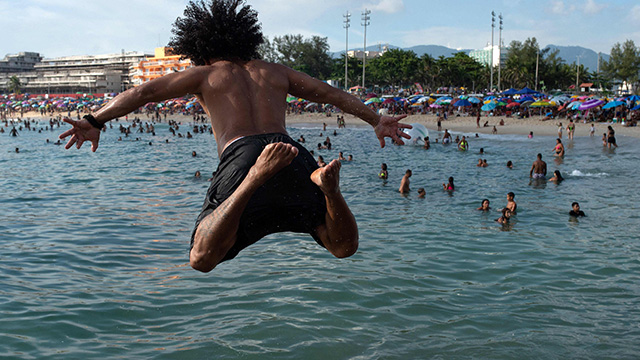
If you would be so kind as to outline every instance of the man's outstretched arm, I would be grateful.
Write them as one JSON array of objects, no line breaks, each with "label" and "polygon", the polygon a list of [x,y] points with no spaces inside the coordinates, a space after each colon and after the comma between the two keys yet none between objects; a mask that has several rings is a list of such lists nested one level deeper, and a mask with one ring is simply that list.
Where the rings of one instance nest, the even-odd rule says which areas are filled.
[{"label": "man's outstretched arm", "polygon": [[[150,102],[156,102],[191,94],[199,94],[202,82],[207,79],[208,71],[207,67],[196,67],[181,72],[169,74],[126,91],[118,95],[105,106],[93,114],[96,121],[102,125],[111,120],[128,114]],[[79,149],[85,141],[91,141],[93,152],[97,150],[101,131],[94,127],[86,120],[74,121],[65,117],[64,121],[72,125],[72,129],[67,130],[58,137],[62,139],[71,136],[64,148],[68,149],[74,145]]]},{"label": "man's outstretched arm", "polygon": [[390,137],[399,144],[404,144],[402,137],[409,139],[409,135],[400,131],[401,128],[411,128],[410,125],[398,123],[398,121],[406,117],[406,115],[395,117],[381,116],[377,114],[357,98],[341,90],[331,86],[321,81],[300,72],[284,67],[289,79],[289,94],[319,103],[328,103],[338,107],[343,111],[358,117],[373,126],[382,148],[385,144],[384,137]]}]

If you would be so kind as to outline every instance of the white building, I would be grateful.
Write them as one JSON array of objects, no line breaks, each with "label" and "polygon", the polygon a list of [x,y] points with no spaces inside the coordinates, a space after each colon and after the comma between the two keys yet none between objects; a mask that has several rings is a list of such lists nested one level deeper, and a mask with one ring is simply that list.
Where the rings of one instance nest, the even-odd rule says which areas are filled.
[{"label": "white building", "polygon": [[483,64],[488,65],[492,65],[492,55],[493,57],[493,66],[495,67],[500,66],[504,67],[507,57],[508,49],[503,46],[501,50],[497,44],[492,47],[489,43],[487,46],[480,50],[473,50],[469,52],[469,56],[473,58],[477,61]]},{"label": "white building", "polygon": [[151,55],[139,52],[123,52],[118,54],[71,56],[47,59],[43,59],[38,63],[34,64],[32,71],[14,72],[0,72],[0,90],[6,91],[8,79],[14,76],[18,77],[22,85],[22,93],[41,94],[55,93],[60,94],[81,92],[86,93],[119,93],[131,87],[131,74],[140,61]]}]

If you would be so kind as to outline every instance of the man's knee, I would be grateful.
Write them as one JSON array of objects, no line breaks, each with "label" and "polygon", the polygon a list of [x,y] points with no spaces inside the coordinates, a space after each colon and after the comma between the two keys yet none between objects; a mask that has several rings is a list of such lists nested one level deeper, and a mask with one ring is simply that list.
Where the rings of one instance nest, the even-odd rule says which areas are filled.
[{"label": "man's knee", "polygon": [[218,263],[213,260],[213,256],[210,254],[206,254],[203,252],[192,249],[190,252],[190,264],[193,269],[206,273],[214,269],[217,264]]},{"label": "man's knee", "polygon": [[340,258],[345,258],[349,257],[353,255],[357,252],[358,246],[358,239],[353,239],[355,240],[346,241],[339,246],[331,250],[331,252],[335,257]]}]

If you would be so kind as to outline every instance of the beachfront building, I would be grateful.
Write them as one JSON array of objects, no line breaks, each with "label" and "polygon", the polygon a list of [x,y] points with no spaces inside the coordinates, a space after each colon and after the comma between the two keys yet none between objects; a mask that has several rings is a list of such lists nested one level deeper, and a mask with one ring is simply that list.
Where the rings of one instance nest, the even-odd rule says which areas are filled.
[{"label": "beachfront building", "polygon": [[0,73],[13,73],[29,71],[33,70],[34,66],[42,60],[42,56],[38,53],[34,52],[21,52],[17,54],[7,54],[4,59],[0,60]]},{"label": "beachfront building", "polygon": [[160,47],[155,49],[155,56],[146,58],[138,63],[132,74],[132,82],[134,86],[138,86],[144,83],[170,73],[182,71],[194,66],[189,59],[181,59],[181,55],[174,53],[172,48],[168,47]]},{"label": "beachfront building", "polygon": [[367,52],[360,50],[349,50],[347,53],[348,56],[352,58],[362,59],[363,58],[363,54],[365,55],[367,59],[371,59],[376,58],[381,56],[389,50],[387,45],[383,45],[385,46],[378,45],[379,51],[365,51]]},{"label": "beachfront building", "polygon": [[139,52],[123,52],[116,54],[71,56],[47,59],[43,59],[33,65],[33,69],[28,71],[13,71],[0,73],[0,91],[7,92],[8,79],[12,76],[18,77],[22,86],[22,93],[41,94],[99,93],[118,93],[132,87],[131,73],[140,62],[150,55]]},{"label": "beachfront building", "polygon": [[479,62],[485,65],[491,65],[492,54],[493,56],[493,66],[495,67],[499,66],[503,67],[506,62],[507,58],[508,49],[503,46],[501,50],[497,44],[492,47],[489,43],[485,48],[478,50],[473,50],[469,52],[469,56]]}]

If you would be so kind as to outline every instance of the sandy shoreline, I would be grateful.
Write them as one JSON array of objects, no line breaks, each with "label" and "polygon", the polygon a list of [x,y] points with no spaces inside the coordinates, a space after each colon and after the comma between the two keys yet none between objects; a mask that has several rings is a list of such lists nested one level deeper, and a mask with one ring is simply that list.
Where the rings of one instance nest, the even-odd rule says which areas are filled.
[{"label": "sandy shoreline", "polygon": [[[442,127],[455,132],[486,134],[492,134],[493,124],[497,127],[498,134],[528,135],[531,130],[535,135],[550,136],[557,136],[557,123],[562,122],[566,129],[568,119],[541,121],[539,117],[535,116],[528,119],[521,119],[501,117],[489,117],[483,116],[480,123],[484,124],[487,120],[490,126],[477,128],[476,123],[476,118],[471,116],[453,116],[442,123]],[[288,125],[295,124],[319,124],[326,123],[328,127],[332,129],[336,128],[336,113],[329,117],[320,113],[305,113],[297,115],[288,115],[286,119]],[[640,127],[625,127],[619,124],[601,123],[595,123],[595,136],[599,138],[607,131],[607,126],[612,125],[618,135],[640,138]],[[416,123],[422,124],[430,130],[437,130],[437,118],[434,114],[427,115],[411,115],[401,121],[409,124]],[[580,137],[589,135],[591,123],[577,122],[575,136]],[[346,114],[345,121],[347,126],[369,126],[357,117]],[[183,115],[173,115],[169,118],[185,123],[191,121],[192,117]],[[24,118],[41,118],[38,112],[29,112],[24,114]],[[502,118],[505,122],[505,126],[498,125]],[[566,139],[566,131],[563,131],[563,138]]]},{"label": "sandy shoreline", "polygon": [[[488,120],[490,126],[477,128],[475,117],[466,116],[454,117],[442,122],[442,128],[457,132],[485,134],[491,134],[494,124],[499,134],[527,135],[533,130],[534,135],[551,136],[557,136],[558,125],[560,121],[566,129],[568,119],[541,121],[538,116],[527,119],[520,119],[501,117],[481,117],[481,125]],[[327,123],[328,128],[336,128],[336,115],[329,117],[316,113],[312,114],[291,115],[287,117],[287,124],[299,124],[303,123],[318,124]],[[600,138],[607,130],[607,126],[612,125],[617,135],[628,136],[640,138],[640,127],[625,127],[619,124],[601,123],[595,123],[595,136]],[[437,117],[433,115],[411,115],[401,121],[408,124],[417,123],[422,124],[430,130],[437,130]],[[589,136],[591,123],[578,122],[576,126],[575,136]],[[350,115],[345,115],[346,127],[367,125],[362,120]],[[498,125],[501,119],[505,122],[504,126]],[[563,131],[563,138],[566,139],[566,131]]]}]

